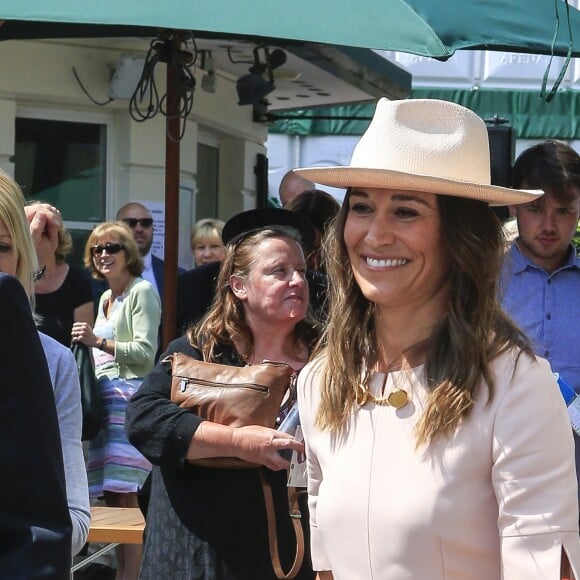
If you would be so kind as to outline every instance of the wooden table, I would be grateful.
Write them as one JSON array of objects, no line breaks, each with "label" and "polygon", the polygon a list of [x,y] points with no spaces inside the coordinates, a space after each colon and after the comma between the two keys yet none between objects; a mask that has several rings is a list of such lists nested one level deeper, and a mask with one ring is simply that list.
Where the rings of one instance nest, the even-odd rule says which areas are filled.
[{"label": "wooden table", "polygon": [[142,544],[144,526],[145,524],[143,516],[139,508],[91,507],[91,521],[88,539],[89,542],[132,544]]},{"label": "wooden table", "polygon": [[145,521],[139,508],[121,508],[96,506],[91,508],[91,522],[87,541],[107,544],[106,545],[73,566],[71,570],[71,578],[73,572],[87,565],[119,544],[142,544]]}]

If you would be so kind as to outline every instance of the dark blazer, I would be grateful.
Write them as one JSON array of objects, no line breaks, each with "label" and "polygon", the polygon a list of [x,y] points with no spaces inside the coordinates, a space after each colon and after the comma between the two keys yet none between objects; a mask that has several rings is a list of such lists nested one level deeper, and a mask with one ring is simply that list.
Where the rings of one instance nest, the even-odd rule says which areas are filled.
[{"label": "dark blazer", "polygon": [[[220,261],[195,267],[178,276],[176,316],[177,330],[177,336],[181,336],[190,324],[198,322],[208,310],[214,298],[217,279],[220,267]],[[326,299],[327,283],[325,275],[317,271],[307,270],[306,277],[309,284],[310,303],[315,315],[322,321],[326,319]]]},{"label": "dark blazer", "polygon": [[14,277],[0,274],[0,374],[2,384],[0,390],[0,463],[2,470],[0,481],[0,577],[13,580],[37,578],[56,579],[70,578],[71,554],[71,523],[67,504],[64,472],[56,408],[46,359],[33,321],[29,302],[21,285]]},{"label": "dark blazer", "polygon": [[[152,254],[152,267],[154,275],[155,280],[159,291],[159,296],[163,305],[164,276],[164,261]],[[178,267],[178,274],[180,270]]]}]

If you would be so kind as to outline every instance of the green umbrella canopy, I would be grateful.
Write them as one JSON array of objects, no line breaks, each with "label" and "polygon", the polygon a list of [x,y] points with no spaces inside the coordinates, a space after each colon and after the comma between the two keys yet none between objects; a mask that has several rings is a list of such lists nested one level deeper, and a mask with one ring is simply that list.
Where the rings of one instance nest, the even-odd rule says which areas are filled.
[{"label": "green umbrella canopy", "polygon": [[[0,29],[0,39],[11,38],[150,35],[154,29],[192,30],[201,37],[204,33],[281,39],[400,51],[444,59],[450,57],[456,50],[469,48],[519,52],[566,55],[571,46],[573,56],[580,56],[580,40],[573,44],[569,32],[580,34],[580,12],[561,0],[365,0],[354,5],[351,0],[250,0],[214,0],[209,4],[196,1],[174,0],[101,0],[97,2],[81,2],[77,0],[0,0],[0,19],[9,20]],[[568,10],[570,15],[569,27],[567,17]]]},{"label": "green umbrella canopy", "polygon": [[[102,0],[90,2],[78,0],[0,0],[0,41],[10,39],[157,36],[160,31],[192,31],[195,38],[208,37],[277,39],[299,43],[306,42],[406,52],[445,60],[461,49],[478,49],[571,56],[580,56],[580,43],[573,35],[580,36],[580,12],[562,0],[366,0],[355,4],[350,0],[214,0],[208,4],[195,0]],[[175,320],[174,297],[176,288],[179,168],[179,143],[168,135],[179,134],[179,121],[174,115],[168,122],[166,142],[166,195],[165,302],[163,310],[164,346],[168,343]],[[168,70],[168,94],[171,86],[170,66]]]}]

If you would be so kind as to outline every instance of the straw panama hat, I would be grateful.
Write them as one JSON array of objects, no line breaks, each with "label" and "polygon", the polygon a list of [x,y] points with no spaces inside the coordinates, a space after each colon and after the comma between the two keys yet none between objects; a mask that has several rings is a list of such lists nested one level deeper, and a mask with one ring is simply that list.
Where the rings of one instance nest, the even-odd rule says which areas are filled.
[{"label": "straw panama hat", "polygon": [[342,188],[355,187],[400,189],[469,198],[495,205],[510,205],[528,202],[542,195],[542,190],[519,190],[491,185],[489,143],[487,129],[484,121],[469,109],[448,101],[426,99],[390,101],[382,97],[378,102],[373,119],[356,146],[349,166],[318,167],[295,169],[296,173],[317,183]]}]

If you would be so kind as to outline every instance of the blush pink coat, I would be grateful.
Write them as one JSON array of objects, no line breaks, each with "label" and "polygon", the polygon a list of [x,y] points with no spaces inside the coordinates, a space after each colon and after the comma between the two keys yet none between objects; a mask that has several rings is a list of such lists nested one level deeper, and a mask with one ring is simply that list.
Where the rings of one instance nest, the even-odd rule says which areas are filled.
[{"label": "blush pink coat", "polygon": [[[428,447],[415,449],[414,427],[425,406],[427,395],[422,366],[409,371],[391,372],[387,379],[384,395],[399,387],[409,392],[410,402],[400,409],[369,403],[353,412],[343,438],[314,427],[319,401],[321,361],[313,361],[299,374],[299,409],[306,444],[313,566],[317,570],[333,570],[334,580],[559,580],[561,553],[565,550],[579,579],[580,553],[577,492],[572,433],[564,403],[547,362],[510,351],[493,362],[497,390],[489,405],[484,394],[478,397],[471,415],[450,438],[441,438]],[[379,398],[385,375],[374,374],[369,389]]]}]

